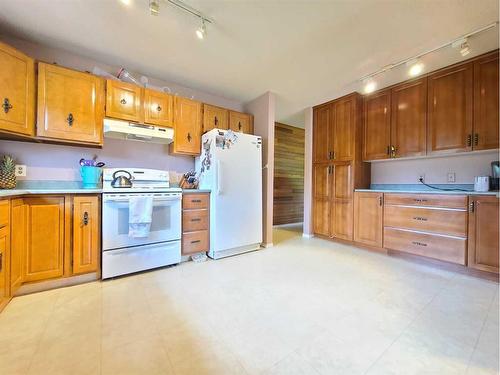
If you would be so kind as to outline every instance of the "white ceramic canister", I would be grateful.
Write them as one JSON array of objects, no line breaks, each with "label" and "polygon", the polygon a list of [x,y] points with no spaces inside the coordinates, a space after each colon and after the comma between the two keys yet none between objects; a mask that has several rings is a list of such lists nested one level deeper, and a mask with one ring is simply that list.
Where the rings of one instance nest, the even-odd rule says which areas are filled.
[{"label": "white ceramic canister", "polygon": [[474,191],[481,192],[487,192],[489,189],[489,176],[476,176],[474,179]]}]

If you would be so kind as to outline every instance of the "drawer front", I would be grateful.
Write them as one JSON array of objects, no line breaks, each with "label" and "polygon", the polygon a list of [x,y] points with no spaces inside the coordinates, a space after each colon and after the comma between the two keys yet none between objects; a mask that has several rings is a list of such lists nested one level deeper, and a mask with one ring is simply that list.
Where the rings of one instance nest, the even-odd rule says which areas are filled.
[{"label": "drawer front", "polygon": [[209,205],[209,194],[203,194],[199,193],[201,194],[184,194],[183,197],[183,209],[208,209]]},{"label": "drawer front", "polygon": [[439,208],[426,208],[406,206],[386,206],[384,210],[384,226],[409,229],[463,237],[467,237],[467,212],[463,210],[454,210]]},{"label": "drawer front", "polygon": [[9,200],[3,200],[1,201],[0,202],[0,228],[3,227],[7,226],[9,223],[9,211],[10,204]]},{"label": "drawer front", "polygon": [[205,230],[209,229],[209,216],[207,208],[202,210],[184,210],[182,214],[183,228],[183,232],[189,232],[196,231]]},{"label": "drawer front", "polygon": [[193,232],[183,233],[182,240],[182,254],[185,255],[201,252],[205,252],[209,250],[209,234],[208,230],[199,231]]},{"label": "drawer front", "polygon": [[401,205],[424,206],[439,207],[454,208],[467,209],[467,195],[455,195],[433,194],[395,194],[391,193],[389,194],[384,194],[384,200],[386,205]]},{"label": "drawer front", "polygon": [[410,231],[391,228],[384,228],[384,247],[390,249],[427,257],[450,262],[465,265],[466,243],[466,239],[461,238],[435,235]]}]

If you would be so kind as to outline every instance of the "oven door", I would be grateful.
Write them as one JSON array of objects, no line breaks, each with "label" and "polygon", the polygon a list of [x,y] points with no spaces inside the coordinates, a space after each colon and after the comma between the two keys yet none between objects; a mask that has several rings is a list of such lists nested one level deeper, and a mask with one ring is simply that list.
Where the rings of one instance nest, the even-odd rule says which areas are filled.
[{"label": "oven door", "polygon": [[[131,193],[127,194],[103,194],[102,231],[103,251],[134,246],[177,240],[181,239],[181,199],[182,197],[180,193]],[[129,228],[129,198],[133,196],[153,196],[153,204],[152,221],[149,236],[145,238],[131,238],[128,236]]]}]

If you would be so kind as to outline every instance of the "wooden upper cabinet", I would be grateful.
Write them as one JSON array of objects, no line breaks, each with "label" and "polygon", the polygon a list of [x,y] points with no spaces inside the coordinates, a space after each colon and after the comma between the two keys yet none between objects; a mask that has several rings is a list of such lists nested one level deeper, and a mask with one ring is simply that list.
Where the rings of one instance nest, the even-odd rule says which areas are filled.
[{"label": "wooden upper cabinet", "polygon": [[173,96],[165,93],[149,89],[144,89],[144,122],[147,124],[169,127],[173,127]]},{"label": "wooden upper cabinet", "polygon": [[473,83],[473,67],[472,63],[467,63],[436,72],[428,77],[428,116],[427,139],[427,154],[433,154],[454,153],[462,151],[467,151],[472,149],[472,131],[473,115],[472,111],[473,93],[472,87]]},{"label": "wooden upper cabinet", "polygon": [[180,154],[192,155],[196,156],[200,154],[201,150],[202,109],[202,103],[182,97],[174,97],[174,125],[175,129],[173,147],[172,152]]},{"label": "wooden upper cabinet", "polygon": [[34,136],[35,122],[35,74],[34,61],[26,55],[7,45],[0,42],[0,131],[30,136]]},{"label": "wooden upper cabinet", "polygon": [[392,88],[391,99],[392,114],[391,115],[391,144],[394,148],[394,157],[400,157],[421,156],[426,154],[426,137],[427,115],[427,78],[422,78],[405,83]]},{"label": "wooden upper cabinet", "polygon": [[499,147],[499,53],[497,51],[474,62],[474,123],[473,150],[495,149]]},{"label": "wooden upper cabinet", "polygon": [[333,138],[331,141],[330,139],[332,131],[330,130],[333,126],[333,107],[331,104],[327,104],[320,107],[314,108],[313,144],[313,162],[328,162],[332,157],[330,144],[333,144]]},{"label": "wooden upper cabinet", "polygon": [[354,192],[354,241],[364,244],[381,248],[383,244],[383,193],[377,192]]},{"label": "wooden upper cabinet", "polygon": [[65,221],[64,208],[65,198],[62,196],[52,196],[48,197],[36,197],[24,198],[27,208],[26,226],[27,230],[26,241],[26,247],[24,256],[23,281],[35,281],[61,277],[64,273],[64,249],[65,245],[64,236]]},{"label": "wooden upper cabinet", "polygon": [[499,271],[499,199],[493,196],[470,196],[469,223],[468,250],[468,266],[477,269],[498,273]]},{"label": "wooden upper cabinet", "polygon": [[106,116],[118,119],[136,122],[143,122],[144,117],[143,106],[143,89],[135,84],[108,79],[106,83]]},{"label": "wooden upper cabinet", "polygon": [[249,134],[253,134],[253,117],[252,115],[234,111],[229,111],[229,129],[237,132],[241,132]]},{"label": "wooden upper cabinet", "polygon": [[357,96],[352,96],[345,99],[342,99],[334,103],[334,126],[333,145],[332,156],[333,160],[344,161],[354,160],[356,127],[356,104]]},{"label": "wooden upper cabinet", "polygon": [[103,138],[103,99],[104,91],[102,79],[93,75],[72,70],[55,65],[38,63],[38,114],[37,137],[80,143],[102,144]]},{"label": "wooden upper cabinet", "polygon": [[215,128],[220,129],[229,129],[229,110],[219,107],[206,104],[203,104],[203,133],[211,130]]},{"label": "wooden upper cabinet", "polygon": [[365,97],[364,102],[363,146],[363,160],[371,160],[384,159],[389,157],[390,138],[391,134],[391,90],[385,90]]},{"label": "wooden upper cabinet", "polygon": [[80,274],[98,271],[100,251],[99,244],[99,238],[100,234],[99,229],[99,200],[97,196],[79,196],[73,198],[73,274]]}]

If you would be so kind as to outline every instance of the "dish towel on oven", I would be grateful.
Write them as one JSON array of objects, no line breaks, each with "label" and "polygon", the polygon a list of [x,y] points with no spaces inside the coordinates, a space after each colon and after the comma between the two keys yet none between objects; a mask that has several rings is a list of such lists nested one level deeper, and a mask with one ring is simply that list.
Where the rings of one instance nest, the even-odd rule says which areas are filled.
[{"label": "dish towel on oven", "polygon": [[148,237],[149,235],[152,220],[153,200],[153,196],[139,196],[135,197],[129,197],[129,231],[128,236],[132,238],[141,238]]}]

